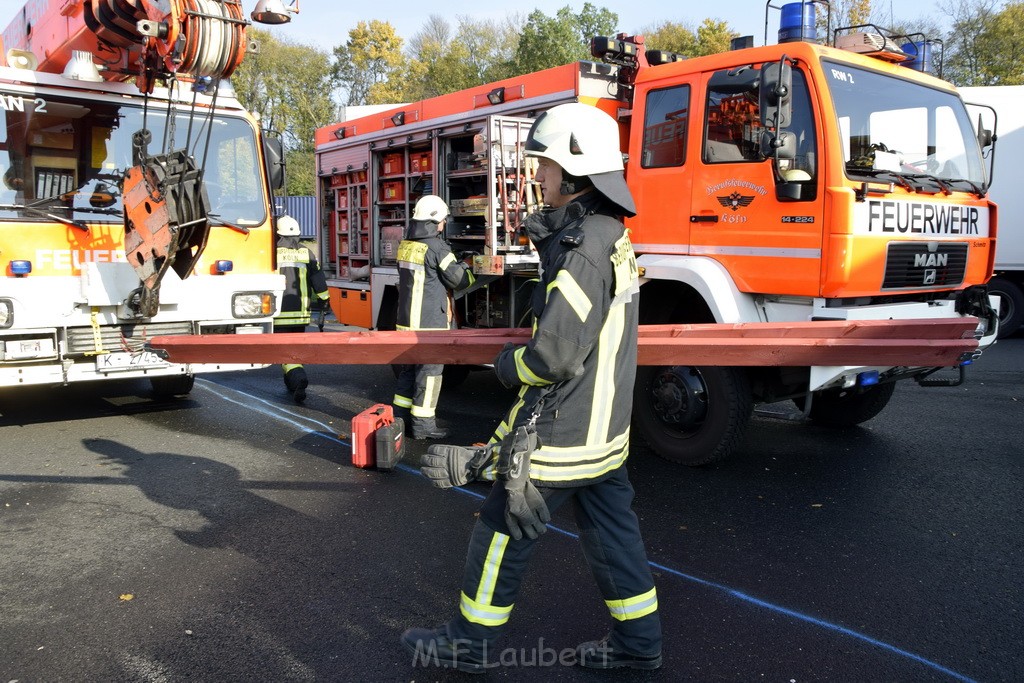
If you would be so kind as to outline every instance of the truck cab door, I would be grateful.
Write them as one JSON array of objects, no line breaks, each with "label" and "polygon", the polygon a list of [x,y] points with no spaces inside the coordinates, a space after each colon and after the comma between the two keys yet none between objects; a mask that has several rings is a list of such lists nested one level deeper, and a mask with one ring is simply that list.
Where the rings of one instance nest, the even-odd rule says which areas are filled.
[{"label": "truck cab door", "polygon": [[[742,67],[705,74],[702,91],[703,123],[696,177],[692,187],[690,213],[690,254],[707,256],[723,263],[742,292],[819,296],[823,223],[819,186],[818,131],[805,77],[798,69],[792,69],[792,98],[789,116],[777,129],[767,124],[760,108],[761,68]],[[779,136],[786,141],[785,155],[774,155],[769,142]]]},{"label": "truck cab door", "polygon": [[626,221],[636,252],[686,253],[690,231],[688,198],[691,193],[693,170],[699,157],[693,153],[694,141],[699,139],[699,127],[692,124],[699,119],[699,112],[694,111],[697,76],[686,75],[638,84],[630,126],[629,159],[627,166],[627,178],[637,209],[637,217]]}]

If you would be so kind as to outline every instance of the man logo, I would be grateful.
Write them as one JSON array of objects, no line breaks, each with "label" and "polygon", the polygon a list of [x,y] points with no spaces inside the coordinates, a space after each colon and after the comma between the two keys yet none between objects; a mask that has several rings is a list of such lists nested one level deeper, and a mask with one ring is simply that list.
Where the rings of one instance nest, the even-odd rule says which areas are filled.
[{"label": "man logo", "polygon": [[716,197],[719,202],[723,207],[730,208],[734,211],[737,211],[741,208],[746,207],[751,204],[755,197],[751,196],[741,195],[737,192],[734,192],[727,196],[720,196]]},{"label": "man logo", "polygon": [[928,268],[924,272],[923,285],[934,285],[937,280],[937,270]]}]

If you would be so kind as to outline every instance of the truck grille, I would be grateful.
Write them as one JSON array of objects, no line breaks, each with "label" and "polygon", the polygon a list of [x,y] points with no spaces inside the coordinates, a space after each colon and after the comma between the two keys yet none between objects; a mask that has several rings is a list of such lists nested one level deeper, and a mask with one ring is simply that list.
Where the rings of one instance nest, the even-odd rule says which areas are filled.
[{"label": "truck grille", "polygon": [[883,289],[926,288],[945,288],[957,286],[963,282],[967,264],[968,245],[964,243],[922,242],[895,242],[888,245]]},{"label": "truck grille", "polygon": [[[105,351],[140,351],[148,340],[155,336],[193,334],[192,322],[143,323],[100,326],[98,330],[101,349]],[[93,327],[77,327],[67,329],[67,355],[80,355],[98,351]]]}]

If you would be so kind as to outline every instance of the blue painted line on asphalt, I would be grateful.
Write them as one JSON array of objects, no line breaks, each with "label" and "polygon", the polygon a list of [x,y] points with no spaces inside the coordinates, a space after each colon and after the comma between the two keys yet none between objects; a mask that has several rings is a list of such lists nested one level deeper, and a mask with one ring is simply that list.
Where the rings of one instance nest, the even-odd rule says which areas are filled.
[{"label": "blue painted line on asphalt", "polygon": [[[339,442],[345,445],[349,444],[322,432],[308,429],[307,423],[319,425],[329,432],[335,431],[329,425],[312,419],[307,416],[290,411],[280,405],[245,392],[207,380],[197,379],[197,385],[214,385],[221,389],[230,389],[252,401],[263,405],[254,405],[250,402],[245,402],[234,399],[218,391],[214,392],[209,386],[202,387],[223,399],[236,405],[251,409],[270,417],[283,421],[301,430],[312,432]],[[289,419],[281,414],[284,413],[298,420]]]},{"label": "blue painted line on asphalt", "polygon": [[[704,579],[649,560],[650,567],[691,582],[725,593],[742,602],[757,606],[824,629],[845,635],[928,667],[964,683],[977,683],[976,680],[914,653],[848,628],[759,599],[725,585]],[[281,416],[282,412],[310,423],[319,425],[331,431],[328,425],[287,410],[276,404],[244,392],[232,390],[264,405],[267,409],[240,402],[218,393],[218,396],[238,405],[253,408],[262,413],[281,420],[298,428],[345,445],[352,445],[347,442],[320,431],[309,429],[297,421]],[[482,494],[464,487],[453,487],[456,492],[481,500],[486,497]],[[578,534],[548,523],[549,529],[572,539],[579,540]],[[395,468],[401,471],[423,477],[419,469],[399,463]]]}]

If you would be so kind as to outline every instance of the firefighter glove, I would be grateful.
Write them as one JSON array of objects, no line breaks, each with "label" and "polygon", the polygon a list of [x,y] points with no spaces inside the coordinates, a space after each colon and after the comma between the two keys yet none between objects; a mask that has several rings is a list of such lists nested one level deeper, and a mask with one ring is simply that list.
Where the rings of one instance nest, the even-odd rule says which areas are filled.
[{"label": "firefighter glove", "polygon": [[550,514],[542,495],[529,479],[530,459],[531,455],[540,445],[539,439],[532,426],[519,426],[515,432],[505,437],[500,447],[497,466],[497,477],[504,482],[507,497],[505,515],[505,520],[512,538],[519,541],[525,535],[533,540],[546,531],[546,525],[550,520]]},{"label": "firefighter glove", "polygon": [[462,486],[477,479],[491,458],[491,450],[490,446],[466,447],[437,444],[429,446],[422,460],[421,472],[435,487],[446,489],[456,486]]}]

